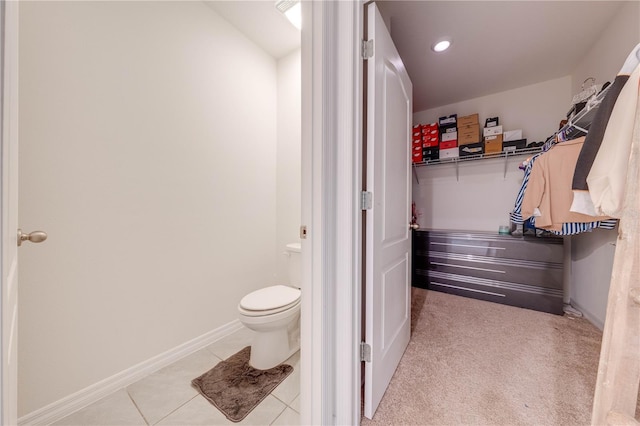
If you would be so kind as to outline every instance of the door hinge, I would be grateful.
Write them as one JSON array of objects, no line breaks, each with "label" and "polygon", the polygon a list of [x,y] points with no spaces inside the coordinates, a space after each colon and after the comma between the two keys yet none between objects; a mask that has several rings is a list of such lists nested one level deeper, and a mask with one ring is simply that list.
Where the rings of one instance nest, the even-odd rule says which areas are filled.
[{"label": "door hinge", "polygon": [[304,226],[300,226],[300,235],[299,233],[300,239],[306,239],[307,237],[307,227],[303,225]]},{"label": "door hinge", "polygon": [[360,203],[360,209],[363,210],[367,210],[372,209],[372,199],[373,195],[372,192],[364,191],[361,192]]},{"label": "door hinge", "polygon": [[369,59],[373,57],[374,55],[374,41],[372,40],[363,40],[362,42],[361,55],[364,60]]},{"label": "door hinge", "polygon": [[365,342],[361,342],[360,345],[360,361],[363,362],[371,362],[371,346]]}]

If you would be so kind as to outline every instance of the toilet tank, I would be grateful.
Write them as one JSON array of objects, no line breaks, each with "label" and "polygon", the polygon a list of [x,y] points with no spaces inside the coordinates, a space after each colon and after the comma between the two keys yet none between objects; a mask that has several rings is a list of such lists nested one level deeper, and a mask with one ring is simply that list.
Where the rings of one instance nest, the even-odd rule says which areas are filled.
[{"label": "toilet tank", "polygon": [[286,245],[286,249],[288,256],[289,286],[300,288],[301,286],[301,243],[291,243]]}]

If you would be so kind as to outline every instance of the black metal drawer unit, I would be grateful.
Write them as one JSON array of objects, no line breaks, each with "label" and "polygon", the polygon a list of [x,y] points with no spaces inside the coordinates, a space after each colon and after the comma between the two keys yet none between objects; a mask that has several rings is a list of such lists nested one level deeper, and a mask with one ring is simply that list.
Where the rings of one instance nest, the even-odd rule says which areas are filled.
[{"label": "black metal drawer unit", "polygon": [[416,230],[413,234],[413,286],[556,314],[563,314],[563,243],[561,238],[515,237],[490,233],[458,231]]}]

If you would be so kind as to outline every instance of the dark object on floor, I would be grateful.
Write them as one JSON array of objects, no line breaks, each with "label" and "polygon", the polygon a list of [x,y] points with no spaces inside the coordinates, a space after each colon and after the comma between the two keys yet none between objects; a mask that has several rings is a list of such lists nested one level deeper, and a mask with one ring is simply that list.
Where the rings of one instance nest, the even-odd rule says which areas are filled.
[{"label": "dark object on floor", "polygon": [[234,422],[240,422],[293,371],[293,366],[282,364],[267,370],[259,370],[249,366],[250,350],[248,346],[227,359],[218,363],[215,367],[192,381],[192,385],[196,387],[202,395],[221,411],[228,419]]}]

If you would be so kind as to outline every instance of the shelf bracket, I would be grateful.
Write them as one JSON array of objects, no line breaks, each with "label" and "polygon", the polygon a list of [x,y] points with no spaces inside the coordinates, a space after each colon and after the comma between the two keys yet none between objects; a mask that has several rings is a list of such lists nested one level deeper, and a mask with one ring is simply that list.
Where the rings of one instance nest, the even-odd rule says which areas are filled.
[{"label": "shelf bracket", "polygon": [[504,154],[505,161],[504,162],[504,170],[503,179],[506,179],[507,170],[508,166],[508,161],[509,151],[505,151]]}]

